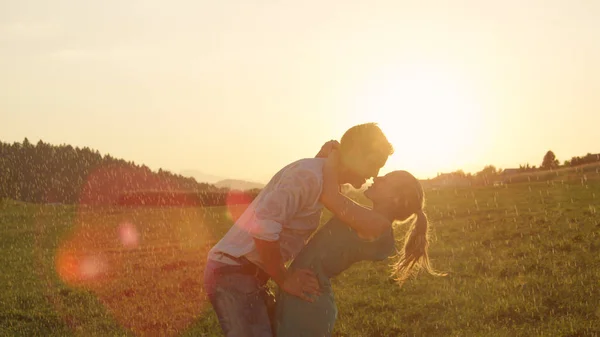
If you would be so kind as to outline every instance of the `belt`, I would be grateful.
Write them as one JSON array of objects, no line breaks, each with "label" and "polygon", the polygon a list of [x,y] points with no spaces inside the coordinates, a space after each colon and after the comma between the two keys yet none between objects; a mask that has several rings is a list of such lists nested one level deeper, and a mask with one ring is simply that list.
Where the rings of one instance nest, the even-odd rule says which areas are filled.
[{"label": "belt", "polygon": [[261,284],[266,284],[266,283],[270,277],[265,271],[244,257],[235,257],[228,254],[224,254],[229,258],[241,264],[239,265],[226,265],[220,266],[212,271],[217,275],[240,274],[249,275],[253,276],[257,278]]}]

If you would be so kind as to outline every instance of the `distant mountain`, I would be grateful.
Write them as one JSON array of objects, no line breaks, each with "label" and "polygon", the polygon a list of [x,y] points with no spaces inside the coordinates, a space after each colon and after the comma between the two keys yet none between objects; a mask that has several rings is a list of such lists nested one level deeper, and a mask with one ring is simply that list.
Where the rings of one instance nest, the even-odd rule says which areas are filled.
[{"label": "distant mountain", "polygon": [[226,179],[225,177],[218,176],[209,174],[196,170],[185,170],[180,172],[181,175],[186,177],[190,177],[194,178],[198,183],[203,182],[211,184],[213,184]]},{"label": "distant mountain", "polygon": [[261,183],[260,183],[234,179],[224,179],[213,184],[220,188],[228,188],[234,190],[241,190],[243,191],[256,188],[261,189],[266,185]]}]

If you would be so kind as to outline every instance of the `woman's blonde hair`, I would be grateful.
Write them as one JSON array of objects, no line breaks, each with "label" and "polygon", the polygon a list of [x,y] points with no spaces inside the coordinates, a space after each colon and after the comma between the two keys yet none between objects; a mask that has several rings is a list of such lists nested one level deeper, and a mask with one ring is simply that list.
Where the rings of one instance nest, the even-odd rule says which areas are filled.
[{"label": "woman's blonde hair", "polygon": [[429,274],[437,276],[445,276],[446,274],[434,270],[431,265],[428,254],[429,240],[429,223],[428,218],[423,209],[425,204],[424,193],[423,189],[419,181],[411,174],[405,171],[397,171],[402,175],[400,186],[400,195],[397,200],[398,206],[398,212],[395,220],[403,222],[412,217],[412,223],[405,236],[403,249],[399,253],[396,260],[393,264],[392,276],[401,285],[413,274],[417,273],[421,269],[425,269]]}]

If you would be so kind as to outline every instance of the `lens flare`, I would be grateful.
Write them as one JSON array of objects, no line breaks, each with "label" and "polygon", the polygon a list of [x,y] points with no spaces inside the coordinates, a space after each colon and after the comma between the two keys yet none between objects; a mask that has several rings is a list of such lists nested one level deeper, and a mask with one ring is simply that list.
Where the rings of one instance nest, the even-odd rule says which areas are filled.
[{"label": "lens flare", "polygon": [[227,209],[228,213],[228,217],[234,222],[238,221],[238,220],[250,205],[253,199],[249,193],[240,191],[229,191],[226,200]]},{"label": "lens flare", "polygon": [[97,255],[92,255],[83,257],[79,265],[79,273],[82,279],[87,280],[91,280],[95,279],[103,274],[107,272],[108,266],[106,259],[104,257]]},{"label": "lens flare", "polygon": [[126,222],[119,225],[118,232],[118,236],[121,243],[125,248],[134,248],[138,247],[139,241],[139,233],[134,225],[128,222]]},{"label": "lens flare", "polygon": [[79,280],[79,276],[78,267],[79,263],[77,257],[70,250],[61,249],[56,255],[55,262],[56,266],[56,270],[60,278],[66,283],[72,285]]},{"label": "lens flare", "polygon": [[[208,302],[201,283],[208,251],[214,244],[214,236],[220,234],[229,224],[224,215],[231,212],[224,206],[202,207],[197,198],[198,192],[182,190],[166,181],[152,181],[128,172],[124,168],[112,165],[93,172],[83,186],[78,207],[73,210],[65,206],[65,212],[72,212],[57,226],[43,216],[39,216],[38,239],[41,247],[36,247],[41,273],[48,285],[46,297],[63,319],[69,322],[68,326],[85,335],[93,334],[94,326],[86,324],[88,313],[74,311],[67,297],[72,288],[81,288],[93,294],[117,323],[134,335],[150,335],[173,336],[182,334],[202,313]],[[238,204],[248,199],[230,199],[234,216],[241,214]],[[66,230],[67,235],[59,238],[58,247],[54,246],[57,234],[49,234],[56,229]],[[48,266],[43,266],[47,250],[54,254],[54,261]],[[139,186],[139,190],[125,190],[124,185]],[[145,193],[147,187],[153,192]],[[62,281],[57,283],[55,275]]]}]

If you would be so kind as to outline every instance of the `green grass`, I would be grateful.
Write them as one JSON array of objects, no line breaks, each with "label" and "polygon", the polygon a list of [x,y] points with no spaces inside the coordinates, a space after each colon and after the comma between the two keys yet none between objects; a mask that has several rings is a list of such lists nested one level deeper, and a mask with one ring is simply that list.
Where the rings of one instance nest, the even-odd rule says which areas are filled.
[{"label": "green grass", "polygon": [[[427,212],[433,225],[430,253],[433,267],[450,275],[436,278],[422,273],[399,288],[389,277],[389,261],[378,263],[359,263],[333,281],[340,316],[335,328],[334,336],[600,336],[600,197],[600,181],[596,172],[588,172],[585,179],[535,181],[491,187],[427,191]],[[73,206],[37,206],[4,200],[0,205],[0,262],[3,268],[0,278],[0,336],[122,336],[151,335],[220,336],[216,318],[202,291],[202,264],[211,245],[223,235],[232,223],[226,208],[194,209],[83,209]],[[78,279],[70,274],[68,259],[55,262],[60,251],[80,262],[87,256],[101,256],[107,269],[92,279]],[[119,243],[116,228],[125,221],[134,224],[140,235],[139,246],[129,250]],[[399,241],[405,228],[402,224],[395,230]]]}]

